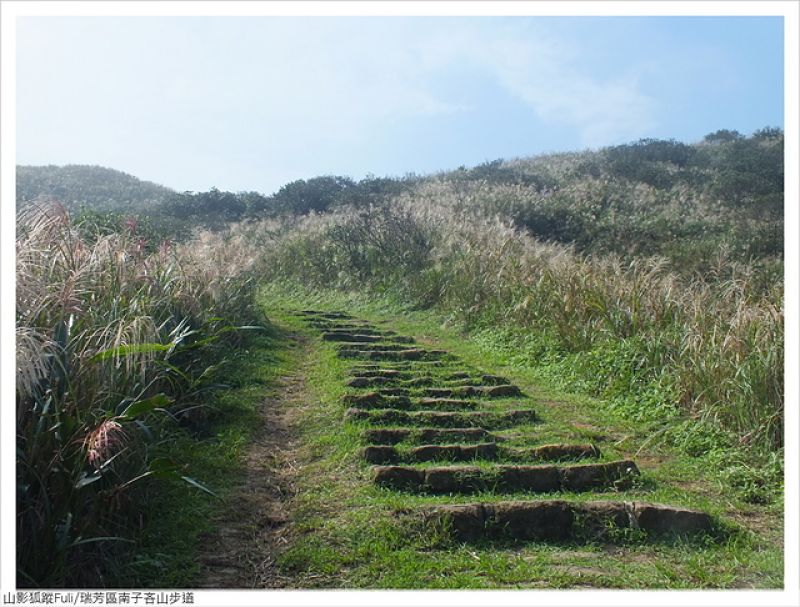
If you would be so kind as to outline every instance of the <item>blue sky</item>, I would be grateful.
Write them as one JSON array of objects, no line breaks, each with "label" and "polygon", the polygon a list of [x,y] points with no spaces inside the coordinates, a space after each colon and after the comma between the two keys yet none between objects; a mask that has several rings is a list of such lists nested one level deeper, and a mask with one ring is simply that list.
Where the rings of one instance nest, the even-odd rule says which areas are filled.
[{"label": "blue sky", "polygon": [[329,173],[354,176],[426,173],[496,159],[599,147],[650,137],[695,141],[722,127],[748,133],[765,126],[783,126],[783,23],[780,17],[307,17],[23,17],[17,27],[17,164],[100,164],[181,190],[227,189],[272,192],[291,180]]}]

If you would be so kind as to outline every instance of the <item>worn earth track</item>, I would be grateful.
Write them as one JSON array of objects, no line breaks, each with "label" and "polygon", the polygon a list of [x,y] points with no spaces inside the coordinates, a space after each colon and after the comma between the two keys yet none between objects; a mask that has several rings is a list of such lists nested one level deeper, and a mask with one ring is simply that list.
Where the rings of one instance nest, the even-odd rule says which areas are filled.
[{"label": "worn earth track", "polygon": [[294,494],[294,477],[298,467],[296,458],[298,443],[295,419],[306,402],[307,390],[305,384],[307,357],[310,345],[302,335],[290,335],[303,349],[302,362],[293,374],[279,378],[275,386],[275,396],[266,398],[259,412],[262,419],[246,452],[243,481],[236,491],[227,497],[225,507],[221,509],[214,526],[215,532],[205,539],[199,558],[202,567],[198,588],[281,588],[287,584],[287,579],[282,576],[275,565],[275,557],[287,543],[290,532],[289,502]]}]

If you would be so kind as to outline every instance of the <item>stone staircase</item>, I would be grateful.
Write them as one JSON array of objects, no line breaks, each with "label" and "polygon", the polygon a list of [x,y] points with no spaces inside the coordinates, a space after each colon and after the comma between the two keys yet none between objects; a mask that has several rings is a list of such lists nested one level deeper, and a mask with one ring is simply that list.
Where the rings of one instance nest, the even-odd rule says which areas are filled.
[{"label": "stone staircase", "polygon": [[[585,537],[611,539],[610,529],[637,529],[652,537],[665,534],[693,535],[712,531],[712,518],[704,513],[679,507],[623,500],[641,472],[631,459],[605,461],[596,444],[536,444],[537,427],[546,422],[528,397],[508,379],[468,368],[449,352],[419,346],[414,339],[355,318],[345,313],[305,310],[298,313],[308,325],[319,331],[322,340],[333,343],[339,357],[352,362],[346,384],[349,389],[342,402],[345,422],[364,424],[362,457],[372,467],[374,484],[387,490],[430,496],[476,494],[492,500],[467,503],[421,505],[402,512],[461,541],[502,539],[548,541]],[[619,494],[622,500],[580,501],[570,498],[570,494],[599,491]],[[527,446],[506,446],[509,431],[527,437]],[[495,501],[500,496],[525,494],[525,500]],[[553,499],[535,499],[539,494]]]}]

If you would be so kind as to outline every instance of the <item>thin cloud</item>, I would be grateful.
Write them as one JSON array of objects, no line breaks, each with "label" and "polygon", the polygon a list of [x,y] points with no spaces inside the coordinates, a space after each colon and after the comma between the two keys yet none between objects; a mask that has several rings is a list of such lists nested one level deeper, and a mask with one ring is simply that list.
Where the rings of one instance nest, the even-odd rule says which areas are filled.
[{"label": "thin cloud", "polygon": [[444,115],[474,110],[474,101],[454,87],[442,93],[438,81],[457,71],[487,76],[510,94],[529,106],[536,118],[544,122],[574,129],[583,145],[594,147],[643,136],[657,125],[657,102],[643,91],[633,66],[611,79],[597,78],[585,68],[588,50],[566,42],[530,21],[518,22],[507,20],[482,21],[458,19],[445,22],[429,20],[414,23],[385,21],[350,32],[346,40],[340,38],[335,44],[323,35],[304,54],[316,57],[314,85],[325,106],[318,108],[332,124],[343,116],[349,117],[348,123],[360,122],[366,132],[386,120],[406,117]]},{"label": "thin cloud", "polygon": [[448,31],[447,40],[439,38],[430,42],[430,56],[439,57],[430,64],[439,68],[444,64],[469,64],[492,75],[504,89],[530,106],[538,118],[545,122],[559,124],[576,129],[583,145],[596,146],[640,137],[656,126],[658,105],[654,99],[643,92],[633,67],[613,79],[599,79],[580,66],[586,59],[587,50],[574,45],[569,46],[544,30],[527,23],[522,27],[512,24],[490,29],[466,25],[458,31]]},{"label": "thin cloud", "polygon": [[768,69],[781,50],[765,40],[781,27],[756,29],[755,47],[735,53],[740,40],[725,33],[728,25],[716,20],[692,22],[695,34],[686,34],[681,21],[535,18],[22,18],[17,31],[18,160],[24,164],[100,163],[183,189],[256,188],[271,191],[293,178],[332,172],[355,175],[430,171],[493,157],[609,145],[648,136],[694,137],[718,127],[747,128],[756,113],[764,124],[780,122],[780,100],[772,102],[780,75]]}]

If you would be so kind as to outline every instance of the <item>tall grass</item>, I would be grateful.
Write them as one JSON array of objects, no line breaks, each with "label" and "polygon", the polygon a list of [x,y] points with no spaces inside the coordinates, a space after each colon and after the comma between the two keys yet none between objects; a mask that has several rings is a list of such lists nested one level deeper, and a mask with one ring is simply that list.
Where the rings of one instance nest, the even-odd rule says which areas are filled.
[{"label": "tall grass", "polygon": [[778,277],[765,277],[756,266],[726,260],[723,250],[709,263],[718,269],[712,278],[692,279],[679,275],[663,257],[583,256],[570,247],[540,242],[497,217],[486,216],[486,206],[470,198],[476,191],[427,184],[424,189],[396,200],[392,207],[377,207],[308,218],[271,251],[269,267],[272,275],[298,279],[312,287],[393,291],[420,307],[436,307],[469,324],[489,325],[539,335],[561,353],[585,352],[624,343],[630,369],[639,379],[659,381],[665,386],[664,396],[690,416],[708,421],[735,435],[742,444],[766,452],[783,447],[783,312],[782,285]]},{"label": "tall grass", "polygon": [[[435,308],[474,328],[490,327],[519,335],[536,336],[550,356],[604,352],[612,358],[595,380],[626,389],[636,403],[637,390],[654,383],[663,388],[658,397],[689,417],[714,423],[756,454],[779,451],[783,444],[783,295],[779,273],[730,259],[721,248],[703,264],[711,270],[694,279],[663,258],[579,253],[575,247],[538,241],[512,224],[504,205],[518,194],[499,187],[429,181],[387,204],[232,227],[219,233],[198,233],[186,243],[147,243],[137,232],[135,221],[119,232],[94,231],[90,224],[76,225],[58,205],[30,206],[19,215],[17,245],[17,309],[18,583],[23,586],[101,585],[102,557],[130,536],[137,484],[154,477],[186,478],[179,462],[165,460],[159,447],[163,428],[177,420],[192,422],[203,407],[198,387],[212,370],[204,353],[219,338],[235,336],[234,327],[253,320],[252,293],[258,280],[290,278],[310,287],[389,292],[421,308]],[[653,406],[650,397],[638,405]]]},{"label": "tall grass", "polygon": [[234,324],[253,320],[252,299],[254,248],[242,246],[242,234],[199,234],[192,242],[177,246],[168,242],[150,244],[138,235],[134,221],[121,233],[95,234],[89,225],[75,225],[63,207],[51,204],[25,207],[18,216],[17,257],[17,530],[18,584],[22,586],[101,585],[103,556],[129,537],[132,523],[141,514],[133,512],[136,485],[150,477],[177,478],[184,476],[180,464],[158,456],[162,428],[197,411],[196,390],[210,370],[204,351],[218,337],[231,335]]}]

